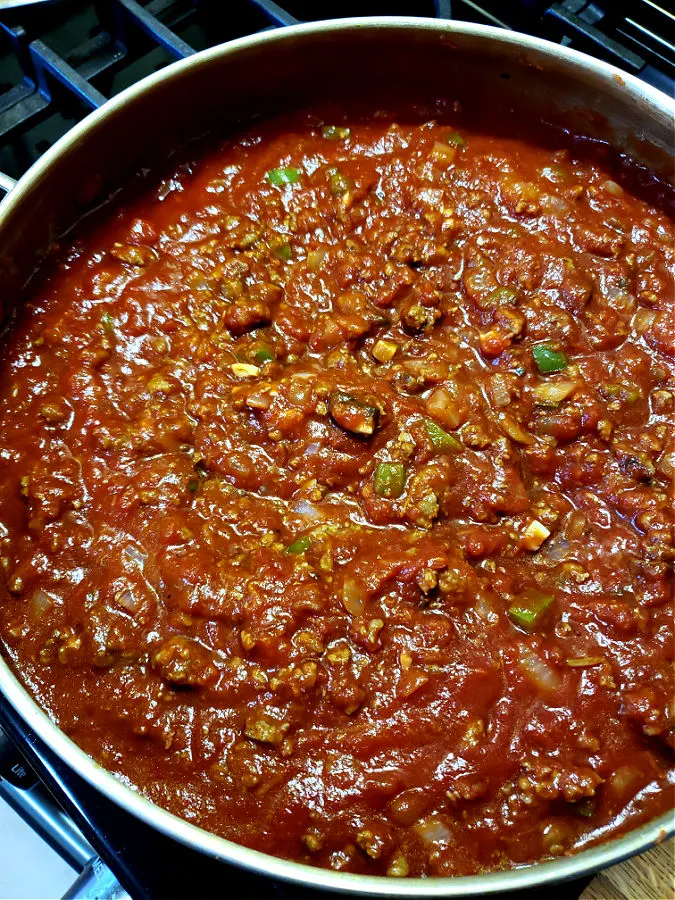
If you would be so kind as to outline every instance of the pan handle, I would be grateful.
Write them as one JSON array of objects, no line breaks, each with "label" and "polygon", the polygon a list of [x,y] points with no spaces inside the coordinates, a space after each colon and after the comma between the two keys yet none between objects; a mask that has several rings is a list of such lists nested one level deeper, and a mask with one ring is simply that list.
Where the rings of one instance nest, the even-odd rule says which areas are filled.
[{"label": "pan handle", "polygon": [[17,183],[17,180],[1,172],[0,173],[0,189],[4,191],[7,194],[13,190]]},{"label": "pan handle", "polygon": [[94,856],[86,864],[81,874],[64,895],[61,900],[99,900],[131,900],[130,896],[117,881],[112,873],[98,857]]}]

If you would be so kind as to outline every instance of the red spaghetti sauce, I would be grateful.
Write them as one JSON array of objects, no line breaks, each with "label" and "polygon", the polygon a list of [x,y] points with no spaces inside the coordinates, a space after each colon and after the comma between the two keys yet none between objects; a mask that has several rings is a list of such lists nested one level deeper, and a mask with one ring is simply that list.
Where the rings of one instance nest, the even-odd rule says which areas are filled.
[{"label": "red spaghetti sauce", "polygon": [[101,763],[158,804],[207,829],[268,853],[334,869],[399,876],[471,874],[562,855],[625,831],[672,807],[673,685],[672,474],[675,389],[672,222],[631,191],[609,165],[561,143],[556,147],[422,117],[331,118],[305,114],[264,125],[208,151],[81,230],[36,285],[6,334],[0,362],[1,640],[19,675],[60,727]]}]

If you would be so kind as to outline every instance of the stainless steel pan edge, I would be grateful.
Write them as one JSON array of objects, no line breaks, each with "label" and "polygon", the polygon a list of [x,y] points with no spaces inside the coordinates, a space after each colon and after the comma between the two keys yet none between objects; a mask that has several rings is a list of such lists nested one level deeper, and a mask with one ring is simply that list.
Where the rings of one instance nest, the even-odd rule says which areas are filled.
[{"label": "stainless steel pan edge", "polygon": [[[18,280],[26,271],[14,260],[26,239],[22,233],[29,220],[26,207],[40,210],[41,195],[58,176],[60,165],[68,155],[76,155],[115,119],[123,120],[127,109],[152,97],[201,71],[208,73],[218,65],[241,58],[258,59],[284,44],[300,52],[314,41],[335,43],[348,36],[375,42],[391,35],[415,41],[433,41],[473,53],[483,53],[533,73],[553,70],[562,78],[570,77],[588,87],[587,102],[594,108],[626,106],[626,116],[615,114],[619,142],[630,148],[631,137],[645,138],[665,151],[671,150],[675,101],[653,88],[603,62],[546,41],[485,26],[417,18],[373,18],[327,21],[254,35],[206,51],[172,65],[126,90],[72,129],[27,172],[0,206],[0,262],[8,282],[18,288]],[[581,876],[606,867],[638,853],[675,833],[675,810],[619,838],[568,857],[503,872],[455,878],[398,879],[333,872],[283,860],[241,846],[200,829],[154,805],[97,764],[56,727],[20,683],[5,660],[0,657],[0,689],[29,727],[78,773],[117,804],[165,834],[208,855],[278,879],[343,893],[384,897],[454,897],[481,896],[529,888]]]}]

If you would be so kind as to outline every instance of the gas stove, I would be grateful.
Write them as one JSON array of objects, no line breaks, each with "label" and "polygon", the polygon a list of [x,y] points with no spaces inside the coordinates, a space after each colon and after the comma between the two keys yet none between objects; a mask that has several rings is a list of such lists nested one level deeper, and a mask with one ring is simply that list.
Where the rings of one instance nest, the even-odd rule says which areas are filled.
[{"label": "gas stove", "polygon": [[[544,0],[356,0],[283,0],[282,6],[269,0],[80,0],[0,0],[0,170],[17,179],[48,147],[91,110],[136,81],[171,62],[205,48],[258,31],[305,21],[359,15],[418,15],[477,22],[534,34],[584,51],[612,63],[672,95],[675,91],[675,15],[664,7],[667,0],[564,0],[555,4]],[[0,794],[74,870],[74,883],[65,897],[150,899],[208,895],[224,886],[244,900],[265,897],[293,900],[314,897],[315,892],[272,882],[202,856],[157,833],[118,808],[70,770],[32,734],[0,696]],[[582,893],[585,881],[546,888],[546,900],[572,900]],[[529,891],[519,898],[543,897],[543,891]],[[0,870],[7,864],[0,842]]]}]

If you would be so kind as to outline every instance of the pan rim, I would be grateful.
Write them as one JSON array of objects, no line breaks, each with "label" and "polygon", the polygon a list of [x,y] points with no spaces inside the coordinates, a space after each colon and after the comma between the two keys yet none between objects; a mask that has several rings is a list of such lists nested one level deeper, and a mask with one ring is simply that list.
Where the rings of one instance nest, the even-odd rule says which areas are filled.
[{"label": "pan rim", "polygon": [[[31,730],[84,779],[118,805],[161,832],[187,846],[228,863],[287,882],[310,885],[339,893],[385,897],[462,897],[473,894],[487,895],[529,888],[581,877],[637,854],[675,834],[675,809],[621,836],[567,857],[507,870],[467,876],[397,879],[388,877],[337,872],[275,857],[243,846],[209,832],[165,810],[131,788],[78,747],[48,716],[24,687],[4,657],[0,655],[0,690]],[[675,99],[610,64],[540,38],[485,25],[416,17],[375,16],[360,18],[335,19],[296,25],[251,35],[218,45],[173,63],[124,90],[69,130],[28,170],[0,206],[0,217],[11,213],[69,149],[82,141],[101,123],[123,109],[134,98],[197,67],[206,66],[220,58],[287,39],[289,35],[312,36],[328,32],[378,29],[426,31],[477,37],[547,56],[561,57],[578,68],[619,82],[632,101],[640,101],[671,116],[675,115]]]}]

